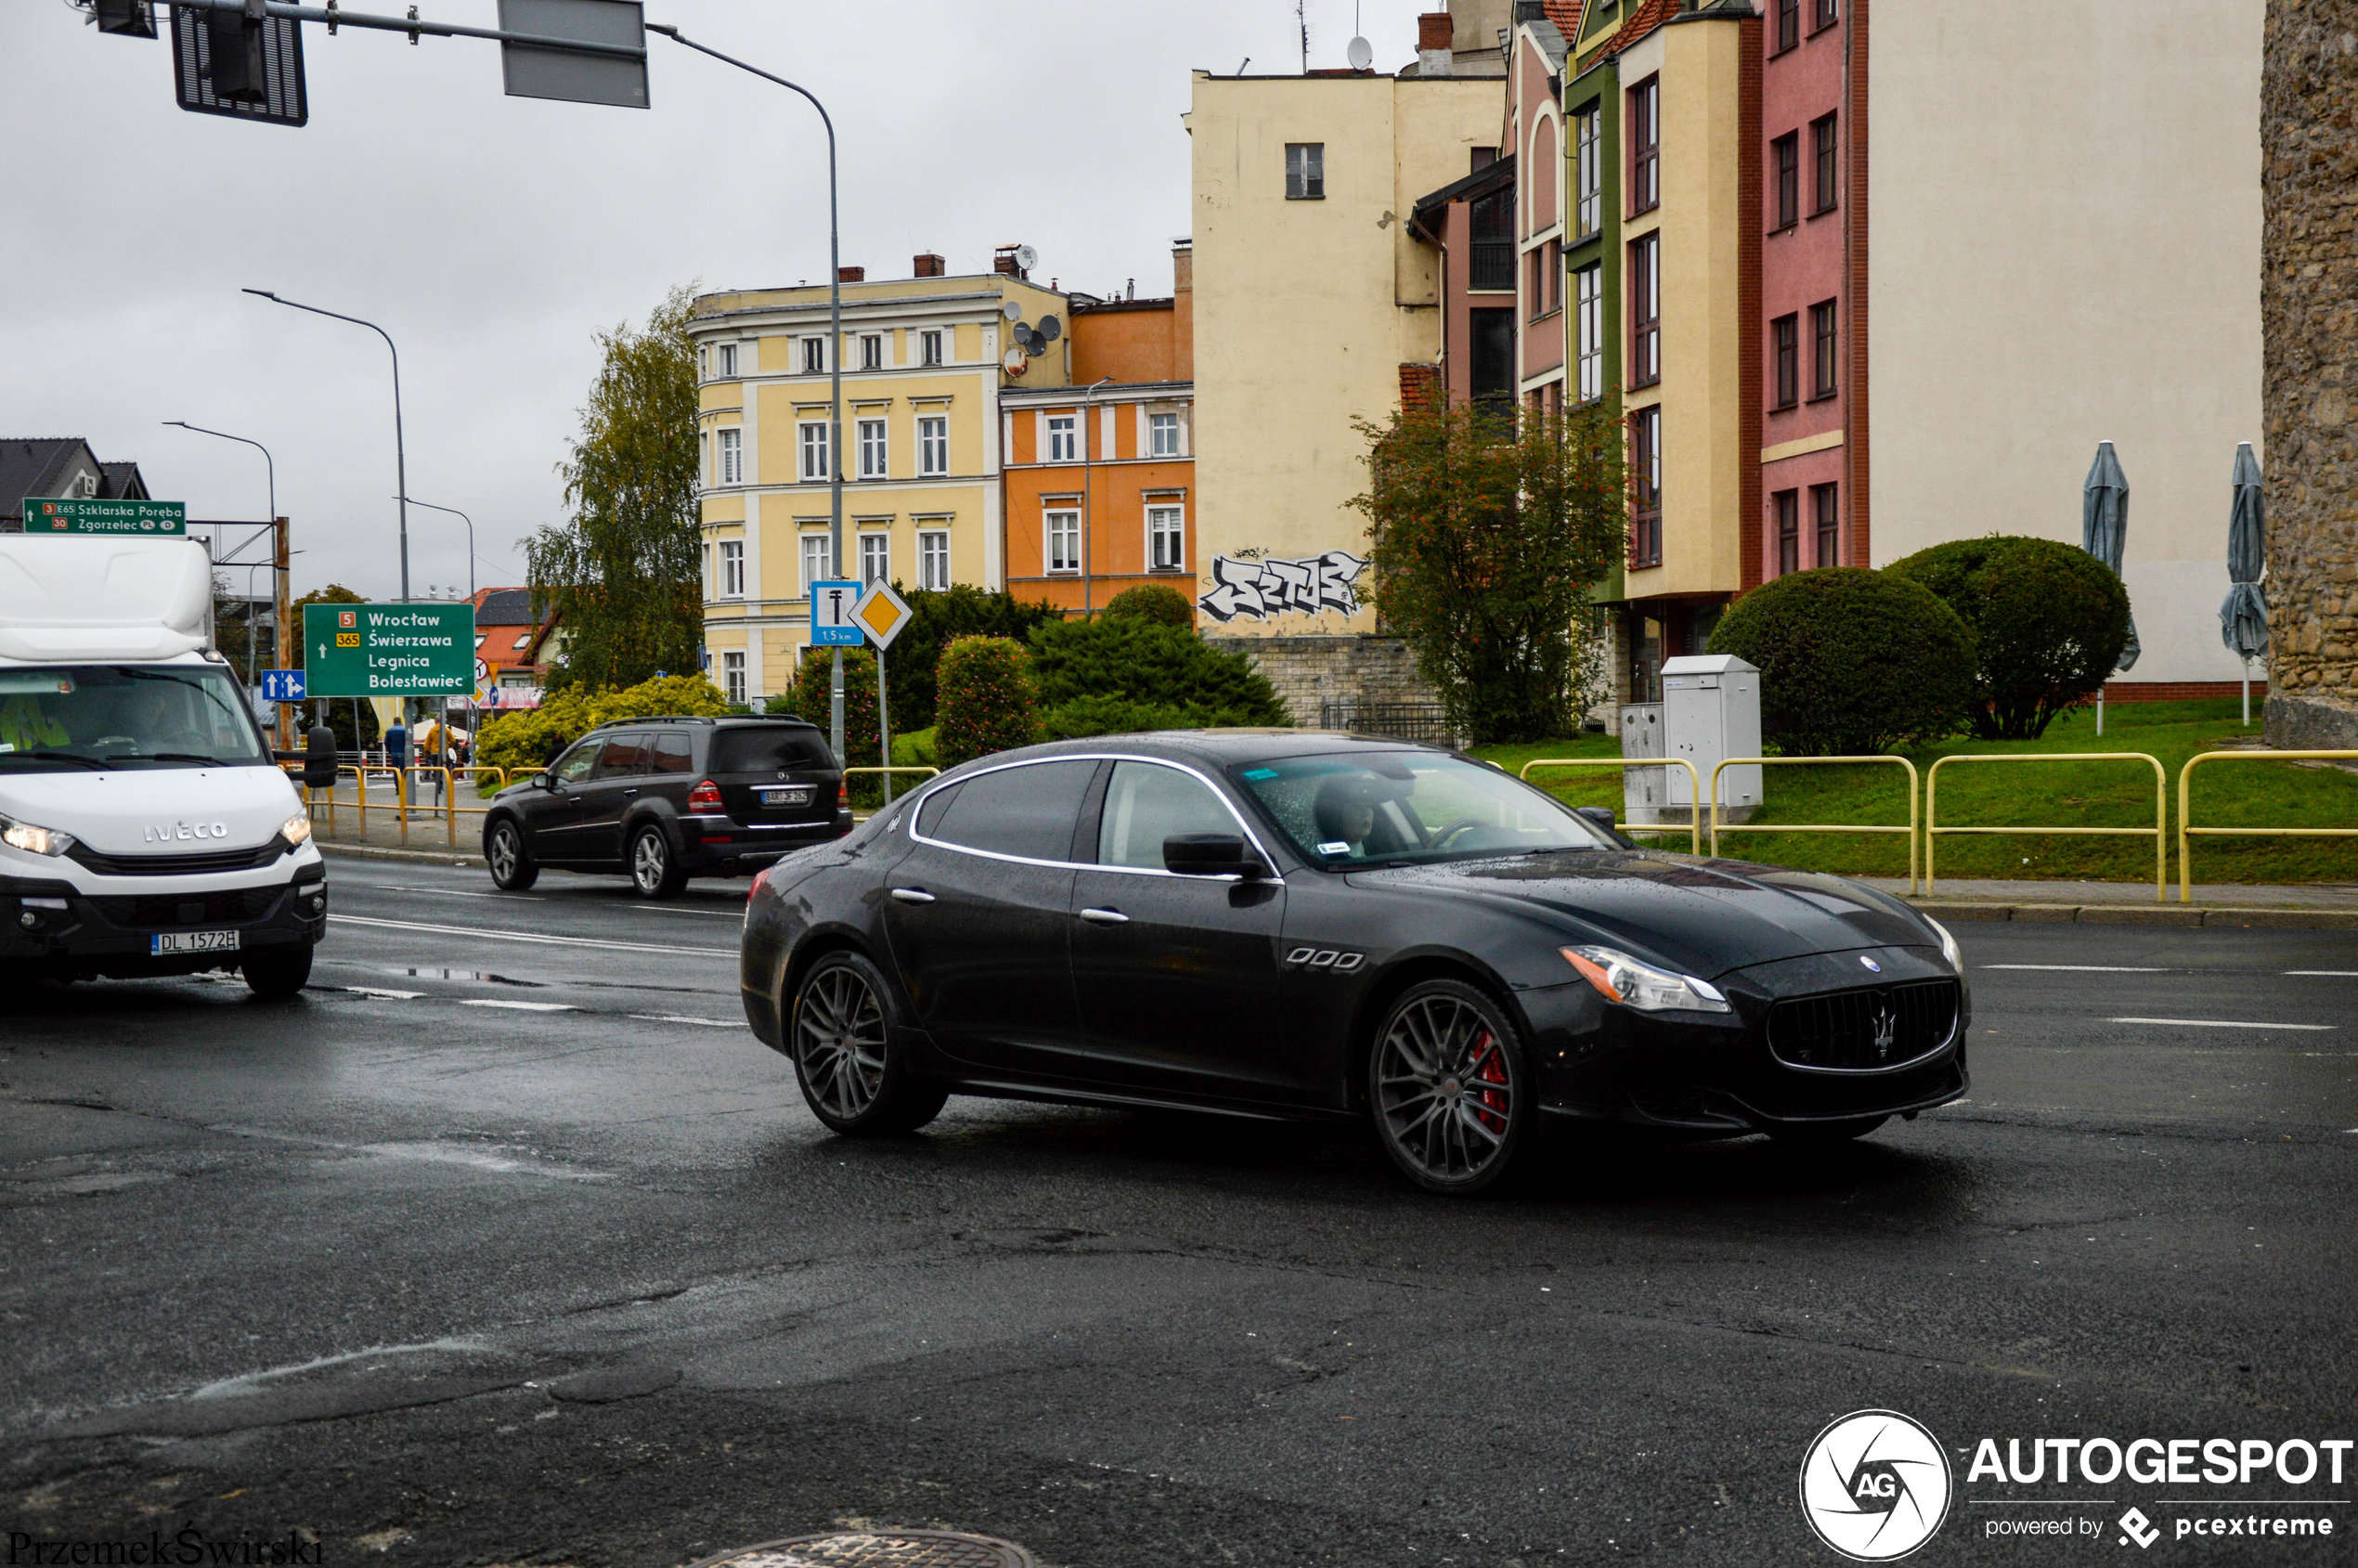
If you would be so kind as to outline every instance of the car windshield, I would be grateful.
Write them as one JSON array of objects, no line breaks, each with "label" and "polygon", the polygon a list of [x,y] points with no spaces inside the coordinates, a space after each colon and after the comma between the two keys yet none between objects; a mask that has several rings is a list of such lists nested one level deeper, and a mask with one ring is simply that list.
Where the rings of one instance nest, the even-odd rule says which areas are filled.
[{"label": "car windshield", "polygon": [[18,771],[270,765],[271,758],[240,687],[227,670],[210,666],[75,665],[0,668],[0,771]]},{"label": "car windshield", "polygon": [[1604,836],[1552,797],[1483,764],[1428,751],[1396,752],[1360,752],[1276,759],[1236,766],[1228,771],[1302,855],[1315,864],[1335,870],[1515,854],[1612,849]]}]

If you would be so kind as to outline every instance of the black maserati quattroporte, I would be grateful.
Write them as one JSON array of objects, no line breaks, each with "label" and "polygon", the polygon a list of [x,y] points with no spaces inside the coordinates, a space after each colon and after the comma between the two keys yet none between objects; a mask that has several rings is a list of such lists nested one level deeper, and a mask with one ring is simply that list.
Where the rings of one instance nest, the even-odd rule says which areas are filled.
[{"label": "black maserati quattroporte", "polygon": [[1639,849],[1611,827],[1472,758],[1395,741],[1324,732],[1209,731],[1106,737],[1002,752],[943,774],[836,843],[794,853],[762,875],[750,900],[741,955],[744,1002],[757,1035],[789,1058],[816,1116],[843,1134],[907,1131],[932,1119],[951,1093],[1095,1105],[1181,1107],[1260,1116],[1368,1120],[1410,1179],[1436,1192],[1471,1193],[1498,1178],[1548,1121],[1610,1121],[1682,1136],[1853,1137],[1964,1094],[1969,1002],[1957,947],[1944,928],[1894,899],[1838,878]]}]

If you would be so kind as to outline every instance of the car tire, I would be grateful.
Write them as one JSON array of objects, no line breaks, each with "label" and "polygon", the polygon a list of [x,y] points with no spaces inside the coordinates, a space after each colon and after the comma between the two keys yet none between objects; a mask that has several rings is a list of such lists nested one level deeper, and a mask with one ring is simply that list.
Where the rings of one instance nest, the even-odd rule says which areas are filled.
[{"label": "car tire", "polygon": [[650,822],[637,830],[632,838],[628,866],[634,890],[646,900],[667,900],[677,896],[688,880],[685,872],[680,869],[668,837],[660,825]]},{"label": "car tire", "polygon": [[1389,1007],[1370,1042],[1367,1084],[1369,1110],[1379,1140],[1404,1174],[1429,1192],[1468,1197],[1492,1187],[1513,1168],[1535,1139],[1536,1085],[1519,1032],[1503,1009],[1483,991],[1458,980],[1426,981],[1408,990]]},{"label": "car tire", "polygon": [[503,819],[494,822],[486,833],[485,856],[495,887],[504,891],[520,892],[529,889],[536,883],[539,870],[525,849],[520,826],[512,821]]},{"label": "car tire", "polygon": [[1769,1136],[1777,1143],[1794,1147],[1833,1147],[1865,1136],[1874,1132],[1889,1120],[1889,1116],[1872,1116],[1823,1122],[1776,1127],[1769,1130]]},{"label": "car tire", "polygon": [[832,1131],[847,1136],[879,1136],[910,1132],[934,1120],[946,1101],[947,1090],[916,1075],[900,1041],[905,1028],[889,985],[875,965],[861,953],[845,951],[823,955],[801,978],[784,1016],[787,1046],[801,1090],[814,1115]]},{"label": "car tire", "polygon": [[244,959],[240,965],[244,979],[254,995],[263,1000],[283,1000],[297,995],[307,981],[312,966],[315,948],[308,942],[293,946],[261,950]]}]

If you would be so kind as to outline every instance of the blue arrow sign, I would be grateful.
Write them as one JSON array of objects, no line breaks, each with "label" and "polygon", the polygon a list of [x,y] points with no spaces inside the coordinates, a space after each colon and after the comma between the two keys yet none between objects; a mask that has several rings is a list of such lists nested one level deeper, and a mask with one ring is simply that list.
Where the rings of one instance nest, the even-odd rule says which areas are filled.
[{"label": "blue arrow sign", "polygon": [[299,669],[273,669],[261,672],[261,692],[265,701],[282,703],[296,703],[305,700],[305,671]]}]

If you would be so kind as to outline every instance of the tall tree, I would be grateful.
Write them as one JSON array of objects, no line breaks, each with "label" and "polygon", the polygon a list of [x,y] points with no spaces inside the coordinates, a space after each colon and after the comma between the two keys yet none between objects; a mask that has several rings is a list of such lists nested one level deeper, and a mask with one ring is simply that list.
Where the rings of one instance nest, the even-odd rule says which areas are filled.
[{"label": "tall tree", "polygon": [[564,628],[563,651],[551,686],[629,687],[661,671],[680,673],[696,669],[700,643],[697,393],[690,327],[693,285],[674,288],[638,332],[625,323],[597,337],[604,355],[567,460],[558,465],[573,516],[563,526],[542,526],[525,544],[526,564],[538,612],[554,611]]},{"label": "tall tree", "polygon": [[1351,503],[1369,517],[1375,607],[1385,625],[1406,640],[1458,732],[1483,742],[1540,739],[1571,732],[1592,700],[1600,670],[1589,632],[1594,612],[1590,589],[1606,577],[1624,545],[1626,508],[1620,421],[1605,403],[1557,414],[1529,409],[1508,415],[1462,404],[1400,411],[1386,425],[1358,424],[1368,440],[1369,487]]}]

